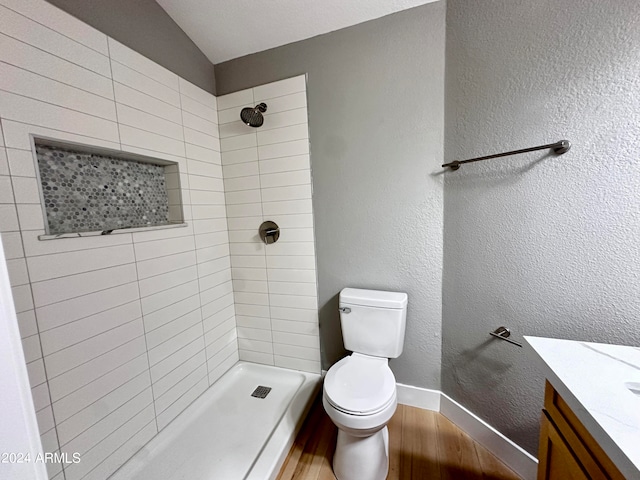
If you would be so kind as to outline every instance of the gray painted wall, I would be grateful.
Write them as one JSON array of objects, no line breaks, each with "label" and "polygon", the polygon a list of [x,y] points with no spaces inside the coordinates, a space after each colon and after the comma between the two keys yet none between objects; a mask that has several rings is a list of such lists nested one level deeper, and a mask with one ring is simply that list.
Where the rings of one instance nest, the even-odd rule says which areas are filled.
[{"label": "gray painted wall", "polygon": [[345,354],[339,325],[337,294],[346,286],[405,291],[410,296],[404,354],[390,363],[399,382],[433,388],[440,388],[441,339],[442,175],[433,175],[441,162],[443,153],[445,4],[438,2],[310,39],[216,65],[217,91],[223,94],[308,72],[308,104],[319,289],[321,338],[323,346],[323,364],[326,369]]},{"label": "gray painted wall", "polygon": [[138,52],[171,71],[211,93],[215,93],[215,85],[214,66],[185,33],[154,0],[46,0],[102,32]]},{"label": "gray painted wall", "polygon": [[636,0],[600,2],[506,0],[476,1],[449,0],[447,14],[446,159],[462,158],[548,143],[567,137],[573,144],[571,151],[557,159],[540,152],[464,166],[458,172],[446,174],[445,187],[443,346],[442,386],[447,393],[534,454],[537,448],[538,422],[543,396],[543,379],[527,351],[488,337],[488,332],[503,324],[512,329],[514,339],[529,335],[640,345],[640,94],[640,9]]}]

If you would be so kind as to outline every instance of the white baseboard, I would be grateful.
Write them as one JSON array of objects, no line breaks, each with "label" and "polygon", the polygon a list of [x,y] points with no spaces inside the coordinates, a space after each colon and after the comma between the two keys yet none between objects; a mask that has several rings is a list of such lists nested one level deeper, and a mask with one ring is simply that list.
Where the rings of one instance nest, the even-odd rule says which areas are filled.
[{"label": "white baseboard", "polygon": [[450,420],[477,442],[483,446],[525,480],[535,480],[537,476],[537,470],[538,460],[512,441],[506,437],[490,425],[441,391],[421,388],[397,383],[398,403],[439,412]]},{"label": "white baseboard", "polygon": [[441,392],[437,390],[426,389],[408,385],[397,383],[397,399],[398,403],[432,411],[440,411],[441,397]]}]

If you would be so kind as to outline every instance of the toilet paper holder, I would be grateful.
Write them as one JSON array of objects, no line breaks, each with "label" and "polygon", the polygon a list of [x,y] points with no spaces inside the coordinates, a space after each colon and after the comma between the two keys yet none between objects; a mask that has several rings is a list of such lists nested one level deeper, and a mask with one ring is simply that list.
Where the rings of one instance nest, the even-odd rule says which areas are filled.
[{"label": "toilet paper holder", "polygon": [[495,331],[491,332],[490,333],[491,336],[504,340],[519,347],[522,347],[522,344],[506,337],[509,337],[511,333],[509,329],[503,326],[499,326]]}]

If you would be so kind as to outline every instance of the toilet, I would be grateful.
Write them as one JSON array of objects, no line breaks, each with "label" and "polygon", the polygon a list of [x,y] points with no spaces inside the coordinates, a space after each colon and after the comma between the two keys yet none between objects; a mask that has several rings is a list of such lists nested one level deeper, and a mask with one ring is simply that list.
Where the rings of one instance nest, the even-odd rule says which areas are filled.
[{"label": "toilet", "polygon": [[326,412],[338,429],[337,443],[333,463],[334,474],[338,480],[384,480],[388,472],[388,430],[386,426],[396,410],[397,402],[395,378],[388,365],[388,359],[400,356],[403,349],[406,323],[407,297],[406,293],[345,288],[340,292],[339,305],[342,332],[345,348],[353,353],[340,360],[329,369],[324,380],[323,405]]}]

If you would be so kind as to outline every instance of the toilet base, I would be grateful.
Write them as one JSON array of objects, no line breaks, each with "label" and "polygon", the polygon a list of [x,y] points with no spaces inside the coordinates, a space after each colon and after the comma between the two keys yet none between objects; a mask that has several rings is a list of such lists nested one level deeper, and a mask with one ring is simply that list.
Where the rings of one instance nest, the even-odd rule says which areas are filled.
[{"label": "toilet base", "polygon": [[385,480],[388,474],[389,462],[388,452],[389,448],[388,430],[386,426],[372,435],[364,437],[354,436],[338,428],[337,444],[333,462],[333,470],[337,480]]}]

